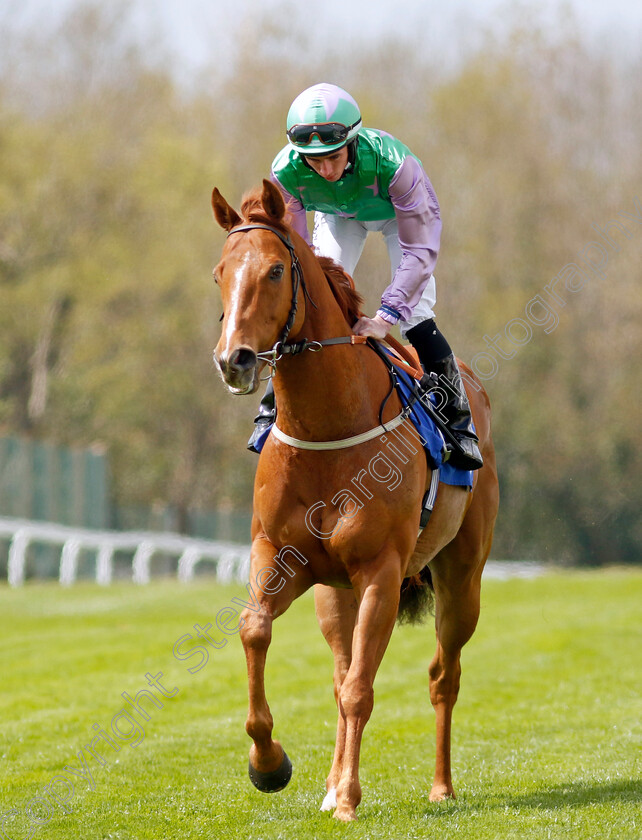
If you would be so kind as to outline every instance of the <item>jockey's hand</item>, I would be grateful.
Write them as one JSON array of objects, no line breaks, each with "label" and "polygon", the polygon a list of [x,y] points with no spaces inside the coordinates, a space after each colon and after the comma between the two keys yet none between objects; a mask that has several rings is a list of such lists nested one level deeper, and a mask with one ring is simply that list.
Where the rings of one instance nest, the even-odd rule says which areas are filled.
[{"label": "jockey's hand", "polygon": [[371,337],[378,339],[384,339],[392,327],[392,325],[377,314],[374,318],[362,317],[357,321],[353,327],[353,333],[364,336]]}]

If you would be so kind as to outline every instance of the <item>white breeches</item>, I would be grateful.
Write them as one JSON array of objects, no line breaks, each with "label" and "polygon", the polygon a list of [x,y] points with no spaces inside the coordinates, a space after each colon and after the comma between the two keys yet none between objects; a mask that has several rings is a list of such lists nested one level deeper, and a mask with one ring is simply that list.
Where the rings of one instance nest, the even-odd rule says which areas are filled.
[{"label": "white breeches", "polygon": [[[312,242],[319,255],[331,257],[337,262],[352,276],[364,247],[368,232],[381,232],[388,251],[391,267],[392,278],[402,260],[402,251],[399,241],[396,219],[364,222],[324,213],[315,212]],[[400,333],[405,337],[408,330],[427,319],[434,318],[433,308],[436,301],[436,287],[434,275],[431,276],[409,319],[399,321]]]}]

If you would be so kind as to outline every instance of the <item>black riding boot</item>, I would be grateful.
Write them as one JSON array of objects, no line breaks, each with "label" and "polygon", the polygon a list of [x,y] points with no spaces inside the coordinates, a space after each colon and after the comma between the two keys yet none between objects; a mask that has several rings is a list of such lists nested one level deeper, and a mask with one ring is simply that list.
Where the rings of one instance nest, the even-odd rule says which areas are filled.
[{"label": "black riding boot", "polygon": [[276,410],[275,399],[272,381],[268,380],[267,387],[259,407],[259,412],[254,421],[255,427],[253,432],[247,444],[247,449],[256,453],[260,452],[254,447],[260,436],[275,422],[276,416]]},{"label": "black riding boot", "polygon": [[451,449],[448,461],[453,466],[468,470],[475,470],[483,467],[483,460],[479,448],[478,438],[474,430],[469,402],[465,391],[456,359],[447,341],[437,328],[433,319],[429,319],[408,330],[406,335],[416,350],[425,372],[435,374],[437,378],[431,389],[438,392],[438,401],[437,412],[444,420],[456,443]]}]

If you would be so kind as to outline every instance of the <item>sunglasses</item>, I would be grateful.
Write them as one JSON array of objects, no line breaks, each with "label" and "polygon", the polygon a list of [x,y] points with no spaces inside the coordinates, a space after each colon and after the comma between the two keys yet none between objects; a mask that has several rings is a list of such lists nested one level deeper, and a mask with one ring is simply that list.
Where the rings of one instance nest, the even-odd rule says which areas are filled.
[{"label": "sunglasses", "polygon": [[296,145],[306,146],[310,144],[315,135],[323,145],[332,145],[347,140],[349,134],[351,130],[358,126],[361,121],[359,120],[347,128],[344,124],[334,122],[317,124],[299,124],[294,126],[287,131],[288,138]]}]

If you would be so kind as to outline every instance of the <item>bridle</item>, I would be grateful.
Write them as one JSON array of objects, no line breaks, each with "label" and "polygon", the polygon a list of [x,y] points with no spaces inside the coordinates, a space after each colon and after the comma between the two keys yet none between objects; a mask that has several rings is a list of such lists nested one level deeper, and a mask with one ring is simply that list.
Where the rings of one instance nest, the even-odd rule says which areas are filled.
[{"label": "bridle", "polygon": [[[286,247],[290,255],[291,262],[292,296],[290,310],[283,331],[271,350],[256,353],[258,359],[267,363],[271,369],[269,379],[275,375],[277,362],[287,354],[296,355],[306,350],[318,352],[325,346],[345,344],[368,344],[376,350],[376,343],[364,336],[354,334],[321,340],[310,341],[304,338],[297,342],[287,342],[295,320],[297,311],[299,288],[303,290],[304,295],[313,307],[317,308],[308,291],[300,262],[290,237],[276,228],[262,223],[253,223],[239,226],[228,232],[228,236],[257,229],[267,230],[275,234]],[[407,419],[410,411],[410,407],[405,408],[395,419],[384,424],[382,420],[384,407],[394,388],[394,373],[389,369],[392,381],[391,390],[384,399],[379,411],[380,425],[364,433],[341,440],[327,441],[303,441],[284,434],[275,423],[272,429],[273,434],[284,443],[297,448],[313,450],[332,450],[346,448],[368,441],[381,434],[391,431]],[[410,367],[407,360],[399,359],[396,363]],[[404,350],[398,345],[399,350]]]},{"label": "bridle", "polygon": [[270,351],[257,352],[258,359],[267,363],[271,368],[271,376],[274,376],[276,363],[286,354],[295,355],[309,349],[314,352],[320,351],[325,343],[339,343],[335,340],[319,341],[309,341],[305,339],[299,342],[288,342],[287,340],[294,324],[297,312],[299,287],[303,290],[304,296],[316,309],[316,305],[310,296],[305,280],[300,262],[290,237],[276,228],[265,224],[253,223],[236,227],[228,233],[228,237],[235,234],[257,229],[267,230],[275,234],[285,246],[290,254],[292,286],[292,299],[289,313],[280,337]]}]

